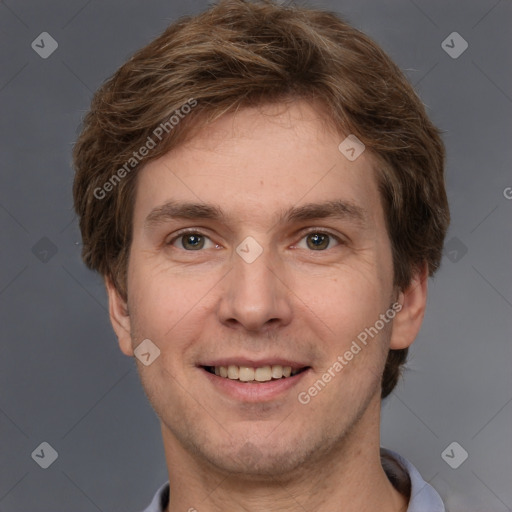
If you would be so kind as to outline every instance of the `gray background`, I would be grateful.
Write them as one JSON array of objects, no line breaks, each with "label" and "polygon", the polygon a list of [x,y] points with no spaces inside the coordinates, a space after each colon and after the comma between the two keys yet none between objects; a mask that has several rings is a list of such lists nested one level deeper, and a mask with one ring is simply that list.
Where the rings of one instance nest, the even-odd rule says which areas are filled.
[{"label": "gray background", "polygon": [[[120,353],[108,320],[106,296],[100,278],[87,270],[80,261],[80,236],[72,209],[70,150],[93,91],[134,51],[148,42],[180,15],[198,12],[207,6],[207,1],[68,0],[64,1],[8,0],[0,3],[0,117],[1,142],[0,211],[1,247],[0,288],[0,512],[75,511],[136,511],[143,508],[167,476],[158,422],[141,389],[133,361]],[[400,452],[438,489],[452,512],[500,512],[512,509],[512,380],[511,363],[512,291],[510,270],[512,201],[504,197],[511,186],[512,42],[512,4],[511,0],[449,1],[331,1],[313,3],[339,12],[382,45],[415,84],[435,123],[443,130],[448,151],[447,186],[453,216],[441,271],[430,284],[429,307],[422,331],[413,348],[404,383],[383,405],[382,445]],[[30,46],[43,31],[49,32],[60,46],[48,59],[42,59]],[[467,50],[455,60],[446,53],[440,43],[455,30],[470,44]],[[40,468],[30,455],[44,440],[58,452],[58,459],[47,469]],[[440,455],[455,440],[470,454],[461,466],[453,470]],[[449,454],[457,461],[459,448]]]}]

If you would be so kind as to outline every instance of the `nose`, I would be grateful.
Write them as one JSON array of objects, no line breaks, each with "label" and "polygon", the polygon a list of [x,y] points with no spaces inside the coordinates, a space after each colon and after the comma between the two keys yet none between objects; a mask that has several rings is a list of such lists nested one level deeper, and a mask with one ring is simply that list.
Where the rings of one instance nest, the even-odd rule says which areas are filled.
[{"label": "nose", "polygon": [[260,332],[288,325],[292,318],[291,293],[286,284],[286,277],[282,265],[265,250],[255,261],[249,263],[235,254],[232,269],[223,281],[223,288],[218,309],[219,320],[227,326],[253,332]]}]

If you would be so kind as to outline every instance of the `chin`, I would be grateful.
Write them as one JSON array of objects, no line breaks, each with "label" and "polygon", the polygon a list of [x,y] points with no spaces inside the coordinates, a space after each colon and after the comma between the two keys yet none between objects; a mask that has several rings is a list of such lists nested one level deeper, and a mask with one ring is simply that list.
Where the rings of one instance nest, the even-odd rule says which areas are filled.
[{"label": "chin", "polygon": [[218,451],[203,454],[216,469],[227,476],[234,476],[238,478],[255,481],[270,481],[283,480],[286,475],[291,475],[303,466],[308,454],[303,450],[298,450],[296,445],[292,448],[282,448],[278,451],[273,447],[255,444],[248,441],[236,450],[232,446],[223,453]]}]

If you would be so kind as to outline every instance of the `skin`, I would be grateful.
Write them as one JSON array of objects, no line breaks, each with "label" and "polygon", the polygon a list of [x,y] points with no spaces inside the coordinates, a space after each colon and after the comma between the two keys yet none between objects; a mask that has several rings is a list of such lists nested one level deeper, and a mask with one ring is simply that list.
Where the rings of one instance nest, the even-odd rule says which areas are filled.
[{"label": "skin", "polygon": [[[403,293],[393,286],[392,253],[377,185],[374,160],[368,150],[351,163],[337,148],[344,137],[326,126],[320,106],[300,100],[290,104],[268,105],[225,115],[164,156],[147,164],[138,176],[127,284],[128,298],[126,304],[107,278],[111,320],[123,352],[130,357],[139,343],[148,337],[162,352],[149,367],[137,360],[141,380],[150,401],[160,419],[171,490],[168,511],[309,511],[346,512],[406,510],[408,500],[393,488],[381,467],[379,454],[380,382],[388,350],[408,347],[421,327],[427,296],[426,268],[417,274]],[[292,388],[269,400],[250,402],[228,396],[197,365],[216,358],[241,356],[257,359],[279,357],[306,362],[310,368]],[[297,393],[308,390],[366,328],[372,326],[398,300],[403,308],[307,405],[298,402]],[[361,220],[348,216],[289,221],[278,216],[284,209],[329,201],[343,201],[357,206],[365,214]],[[219,219],[169,217],[148,225],[146,218],[156,208],[171,200],[216,205],[226,216]],[[248,235],[254,238],[264,251],[253,263],[246,263],[235,250]],[[190,228],[205,239],[178,237],[183,228]],[[319,249],[313,233],[333,235]],[[191,243],[199,241],[205,245],[196,251]]]}]

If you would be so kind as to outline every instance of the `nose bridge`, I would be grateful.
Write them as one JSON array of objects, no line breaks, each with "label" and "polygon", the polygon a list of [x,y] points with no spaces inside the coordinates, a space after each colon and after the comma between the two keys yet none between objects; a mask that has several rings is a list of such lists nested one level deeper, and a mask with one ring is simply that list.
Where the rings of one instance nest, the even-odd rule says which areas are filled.
[{"label": "nose bridge", "polygon": [[287,324],[291,318],[291,309],[287,289],[284,283],[284,276],[279,277],[281,266],[269,249],[257,248],[250,239],[245,245],[243,241],[233,256],[233,264],[232,271],[227,275],[226,290],[221,299],[221,306],[219,310],[220,320],[231,325],[242,325],[246,330],[256,331],[270,324]]},{"label": "nose bridge", "polygon": [[272,268],[272,262],[268,251],[264,256],[263,254],[254,261],[250,263],[243,261],[237,261],[234,270],[234,283],[235,289],[240,298],[245,296],[254,298],[254,302],[261,301],[261,305],[275,302],[276,296],[276,287],[278,281],[276,272]]}]

